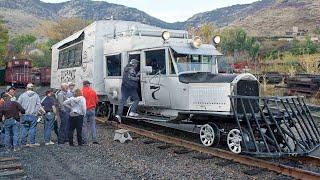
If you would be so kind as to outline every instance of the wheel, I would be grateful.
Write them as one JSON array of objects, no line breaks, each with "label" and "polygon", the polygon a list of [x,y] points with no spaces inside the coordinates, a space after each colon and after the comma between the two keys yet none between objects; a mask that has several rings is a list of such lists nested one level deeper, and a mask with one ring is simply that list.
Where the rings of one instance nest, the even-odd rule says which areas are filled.
[{"label": "wheel", "polygon": [[107,121],[111,118],[112,114],[112,109],[109,103],[107,102],[102,102],[101,104],[100,102],[96,110],[96,112],[97,116],[101,116],[106,118]]},{"label": "wheel", "polygon": [[200,140],[203,145],[208,147],[211,146],[215,146],[219,144],[220,140],[220,132],[216,124],[212,123],[208,123],[210,124],[206,124],[202,126],[201,125],[200,134]]},{"label": "wheel", "polygon": [[241,153],[241,143],[242,139],[240,130],[238,129],[233,129],[231,130],[230,130],[227,136],[227,142],[228,148],[229,148],[231,152],[238,154]]}]

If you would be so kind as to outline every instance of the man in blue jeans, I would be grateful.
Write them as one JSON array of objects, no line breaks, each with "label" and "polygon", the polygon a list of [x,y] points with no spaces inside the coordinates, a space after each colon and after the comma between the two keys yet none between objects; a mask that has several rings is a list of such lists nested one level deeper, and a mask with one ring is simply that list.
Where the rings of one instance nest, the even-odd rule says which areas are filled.
[{"label": "man in blue jeans", "polygon": [[83,86],[82,93],[86,100],[86,114],[84,118],[83,127],[83,138],[84,144],[88,144],[89,142],[89,133],[91,130],[92,140],[93,144],[98,144],[97,138],[96,125],[96,120],[95,111],[98,101],[98,97],[95,91],[90,85],[91,84],[89,81],[85,81],[83,82]]},{"label": "man in blue jeans", "polygon": [[[23,146],[28,146],[32,147],[39,146],[41,145],[35,141],[37,128],[37,115],[39,110],[41,106],[40,98],[38,94],[33,91],[34,86],[30,82],[27,86],[27,91],[20,95],[18,102],[25,110],[25,115],[22,116],[22,124],[21,122],[22,128],[22,137],[21,142]],[[27,144],[27,139],[28,135],[30,138],[30,144]]]},{"label": "man in blue jeans", "polygon": [[45,145],[51,145],[55,144],[51,141],[51,132],[53,129],[55,118],[55,100],[53,96],[53,91],[50,89],[46,91],[46,95],[41,102],[41,106],[42,105],[45,112],[44,117],[44,135]]},{"label": "man in blue jeans", "polygon": [[[11,135],[13,140],[13,145],[14,151],[20,150],[19,149],[19,140],[20,126],[19,122],[20,120],[19,113],[23,114],[25,111],[21,106],[20,104],[14,101],[11,101],[10,98],[11,98],[9,94],[4,94],[3,98],[5,102],[4,103],[0,108],[0,117],[4,117],[5,141],[5,146],[9,149],[11,146]],[[11,134],[12,131],[12,136]]]}]

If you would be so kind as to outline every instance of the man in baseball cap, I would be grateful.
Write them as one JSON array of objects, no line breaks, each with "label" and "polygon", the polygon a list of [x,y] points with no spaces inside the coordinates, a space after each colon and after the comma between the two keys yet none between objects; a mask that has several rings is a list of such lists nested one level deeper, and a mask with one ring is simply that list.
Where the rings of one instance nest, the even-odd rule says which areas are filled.
[{"label": "man in baseball cap", "polygon": [[140,81],[140,73],[138,72],[139,62],[139,61],[135,59],[131,59],[130,63],[124,68],[121,87],[121,98],[116,117],[116,119],[120,124],[121,122],[121,117],[123,114],[123,109],[129,97],[133,100],[133,104],[130,110],[129,116],[135,117],[140,115],[137,112],[137,107],[140,99],[138,93]]},{"label": "man in baseball cap", "polygon": [[91,82],[87,80],[86,80],[84,81],[83,82],[83,86],[87,86],[91,84]]},{"label": "man in baseball cap", "polygon": [[28,83],[27,85],[27,89],[31,90],[35,87],[34,86],[32,83]]},{"label": "man in baseball cap", "polygon": [[[18,103],[25,109],[25,113],[22,117],[22,136],[21,141],[22,145],[33,147],[41,145],[38,143],[36,143],[37,121],[37,115],[39,110],[41,106],[41,101],[39,95],[35,92],[33,90],[34,86],[32,83],[28,83],[30,84],[27,84],[26,92],[20,95],[18,99]],[[27,139],[28,135],[30,138],[30,144],[27,144]]]},{"label": "man in baseball cap", "polygon": [[91,134],[93,144],[99,144],[97,139],[96,120],[95,121],[96,117],[95,110],[97,106],[99,100],[95,90],[89,85],[92,84],[88,81],[86,79],[83,83],[82,93],[86,100],[86,113],[83,124],[83,131],[82,131],[84,144],[88,144],[89,142],[89,134]]}]

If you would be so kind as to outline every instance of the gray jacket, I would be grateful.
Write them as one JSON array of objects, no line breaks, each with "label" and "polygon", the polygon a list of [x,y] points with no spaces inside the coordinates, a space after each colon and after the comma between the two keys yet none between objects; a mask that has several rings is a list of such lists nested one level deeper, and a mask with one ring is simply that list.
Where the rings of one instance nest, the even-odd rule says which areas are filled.
[{"label": "gray jacket", "polygon": [[79,115],[86,115],[86,101],[84,97],[82,96],[78,96],[80,97],[72,97],[68,99],[65,101],[64,101],[63,105],[67,107],[71,110],[70,113],[70,115],[76,115],[74,114]]},{"label": "gray jacket", "polygon": [[67,93],[61,90],[57,95],[57,97],[58,107],[60,111],[65,111],[67,110],[63,105],[63,103],[66,99],[67,101]]},{"label": "gray jacket", "polygon": [[25,114],[28,115],[37,115],[38,112],[40,107],[41,107],[41,101],[39,96],[36,92],[29,90],[20,95],[19,99],[18,97],[18,102],[25,110]]},{"label": "gray jacket", "polygon": [[128,88],[131,89],[138,89],[139,85],[139,81],[140,79],[138,75],[138,74],[134,68],[134,67],[129,64],[124,68],[124,71],[122,81],[122,87]]}]

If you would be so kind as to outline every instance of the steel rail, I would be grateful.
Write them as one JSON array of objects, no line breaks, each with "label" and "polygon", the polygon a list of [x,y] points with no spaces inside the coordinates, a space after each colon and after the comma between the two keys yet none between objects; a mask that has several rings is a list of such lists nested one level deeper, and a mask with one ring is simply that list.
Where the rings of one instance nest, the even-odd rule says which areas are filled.
[{"label": "steel rail", "polygon": [[299,161],[303,163],[304,164],[313,165],[317,167],[320,167],[320,157],[310,156],[305,156],[301,157],[294,157],[290,158],[290,159]]},{"label": "steel rail", "polygon": [[[168,143],[177,145],[185,148],[215,156],[221,158],[233,161],[242,164],[255,167],[262,168],[295,178],[300,179],[320,179],[320,173],[313,172],[277,163],[251,157],[237,154],[224,150],[220,149],[212,148],[205,147],[199,144],[192,142],[173,137],[146,130],[138,128],[123,124],[119,124],[112,122],[110,122],[111,125],[117,128],[125,129],[140,135],[156,140]],[[97,118],[97,120],[103,123],[107,123],[102,120]]]}]

